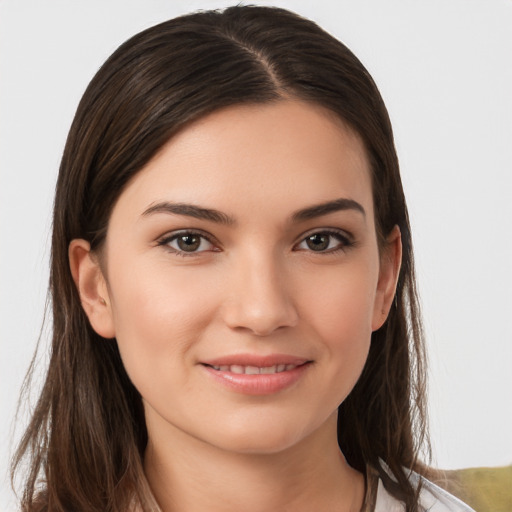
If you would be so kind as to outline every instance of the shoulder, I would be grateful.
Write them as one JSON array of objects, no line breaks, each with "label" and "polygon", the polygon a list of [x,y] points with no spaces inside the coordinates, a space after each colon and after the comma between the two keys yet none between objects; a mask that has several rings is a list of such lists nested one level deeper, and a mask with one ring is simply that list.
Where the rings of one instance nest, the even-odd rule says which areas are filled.
[{"label": "shoulder", "polygon": [[[411,473],[410,480],[418,485],[421,481],[420,504],[420,509],[429,512],[475,512],[472,508],[465,504],[457,498],[438,486],[423,477],[420,476],[415,473]],[[379,478],[374,512],[405,512],[404,504],[388,493],[380,479]]]},{"label": "shoulder", "polygon": [[474,512],[474,510],[457,498],[438,486],[422,477],[422,489],[420,497],[421,505],[427,510],[431,512]]}]

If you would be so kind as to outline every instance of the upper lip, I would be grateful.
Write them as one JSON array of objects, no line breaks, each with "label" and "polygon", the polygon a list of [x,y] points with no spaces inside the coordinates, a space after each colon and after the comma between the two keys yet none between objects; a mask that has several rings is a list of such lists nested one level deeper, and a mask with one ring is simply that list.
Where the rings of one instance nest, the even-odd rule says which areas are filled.
[{"label": "upper lip", "polygon": [[310,360],[306,358],[283,354],[273,354],[264,356],[252,354],[233,354],[202,361],[201,364],[212,366],[229,366],[233,365],[261,367],[270,367],[283,364],[287,365],[291,364],[297,366],[304,364],[310,361]]}]

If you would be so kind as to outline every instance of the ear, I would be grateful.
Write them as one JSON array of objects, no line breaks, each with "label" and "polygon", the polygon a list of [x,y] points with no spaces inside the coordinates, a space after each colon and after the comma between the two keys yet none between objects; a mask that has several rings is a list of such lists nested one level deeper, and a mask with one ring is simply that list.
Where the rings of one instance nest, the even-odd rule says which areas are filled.
[{"label": "ear", "polygon": [[402,257],[402,250],[401,235],[399,227],[395,226],[386,240],[386,245],[383,247],[380,259],[380,268],[373,313],[372,331],[378,330],[384,323],[387,318],[394,298],[400,270]]},{"label": "ear", "polygon": [[68,254],[72,276],[78,291],[81,301],[82,306],[88,318],[93,329],[101,336],[105,338],[111,338],[115,337],[115,332],[112,312],[108,290],[106,281],[101,270],[97,256],[91,252],[90,245],[86,240],[80,239],[73,239],[69,245]]}]

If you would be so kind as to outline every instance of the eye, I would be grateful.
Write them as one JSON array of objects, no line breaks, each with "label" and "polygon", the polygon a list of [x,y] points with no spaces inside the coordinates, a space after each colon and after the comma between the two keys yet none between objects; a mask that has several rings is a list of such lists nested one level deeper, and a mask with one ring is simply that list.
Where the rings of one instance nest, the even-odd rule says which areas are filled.
[{"label": "eye", "polygon": [[158,242],[159,246],[167,246],[171,251],[181,255],[190,255],[207,251],[213,251],[218,250],[214,244],[204,234],[192,231],[183,231],[174,233],[167,236]]},{"label": "eye", "polygon": [[327,253],[334,252],[338,250],[343,250],[353,245],[353,243],[347,236],[340,232],[336,231],[320,231],[307,235],[296,247],[300,250],[304,250],[322,253]]}]

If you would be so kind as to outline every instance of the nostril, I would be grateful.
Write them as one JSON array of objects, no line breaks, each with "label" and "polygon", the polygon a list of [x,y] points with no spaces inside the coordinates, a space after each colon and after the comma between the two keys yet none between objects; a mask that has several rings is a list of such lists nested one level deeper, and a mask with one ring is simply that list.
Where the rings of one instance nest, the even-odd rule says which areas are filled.
[{"label": "nostril", "polygon": [[283,272],[278,273],[277,263],[273,261],[257,261],[244,259],[240,268],[231,274],[232,286],[228,293],[229,297],[223,307],[225,323],[232,329],[247,330],[256,336],[267,336],[277,330],[295,326],[298,321],[298,314],[288,291]]}]

